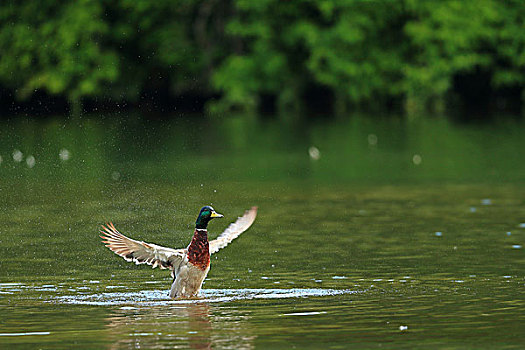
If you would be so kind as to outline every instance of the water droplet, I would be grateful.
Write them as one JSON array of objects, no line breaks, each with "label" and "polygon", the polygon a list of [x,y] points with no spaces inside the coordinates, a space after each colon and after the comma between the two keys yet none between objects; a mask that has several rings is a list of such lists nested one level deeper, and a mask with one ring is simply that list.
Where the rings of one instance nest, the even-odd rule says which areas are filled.
[{"label": "water droplet", "polygon": [[23,154],[20,150],[16,149],[13,152],[12,156],[14,161],[19,163],[20,162],[23,160]]},{"label": "water droplet", "polygon": [[317,147],[313,146],[311,146],[308,150],[309,155],[311,159],[315,160],[319,160],[321,155],[319,149]]},{"label": "water droplet", "polygon": [[59,157],[62,161],[66,161],[70,159],[70,153],[67,149],[63,148],[64,149],[61,149],[59,153]]},{"label": "water droplet", "polygon": [[477,211],[476,207],[470,207],[470,212],[474,213],[475,212]]},{"label": "water droplet", "polygon": [[402,331],[404,331],[408,329],[408,326],[401,325],[400,327],[399,325],[399,330]]},{"label": "water droplet", "polygon": [[519,245],[515,244],[517,245],[512,245],[512,248],[515,249],[521,249],[522,247],[523,246]]},{"label": "water droplet", "polygon": [[26,158],[26,163],[29,168],[33,168],[35,165],[36,161],[34,156],[31,155]]},{"label": "water droplet", "polygon": [[482,205],[491,205],[492,203],[491,199],[487,198],[486,199],[482,199],[481,202]]},{"label": "water droplet", "polygon": [[438,232],[440,231],[436,232],[435,231],[435,236],[441,237],[442,236],[442,232]]},{"label": "water droplet", "polygon": [[374,146],[377,145],[378,139],[378,137],[374,134],[369,134],[367,138],[368,142],[368,143],[370,146]]},{"label": "water droplet", "polygon": [[512,233],[510,232],[506,232],[506,233],[507,236],[511,236]]},{"label": "water droplet", "polygon": [[519,226],[521,228],[525,228],[525,223],[520,223]]}]

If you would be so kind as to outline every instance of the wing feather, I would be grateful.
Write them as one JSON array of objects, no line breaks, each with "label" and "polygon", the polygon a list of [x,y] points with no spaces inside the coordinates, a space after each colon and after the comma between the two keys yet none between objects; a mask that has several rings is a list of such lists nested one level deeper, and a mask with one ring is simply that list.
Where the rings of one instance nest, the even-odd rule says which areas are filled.
[{"label": "wing feather", "polygon": [[257,215],[257,207],[254,206],[250,209],[245,211],[244,215],[240,217],[233,223],[228,226],[225,231],[214,240],[209,242],[210,254],[216,253],[216,252],[225,247],[236,238],[250,227],[254,221]]},{"label": "wing feather", "polygon": [[168,248],[153,244],[135,240],[125,236],[118,231],[112,223],[107,223],[106,226],[102,226],[101,237],[106,246],[115,253],[123,258],[127,261],[133,261],[137,264],[149,264],[154,268],[158,266],[162,269],[166,269],[175,270],[180,264],[184,257],[184,249],[176,249]]}]

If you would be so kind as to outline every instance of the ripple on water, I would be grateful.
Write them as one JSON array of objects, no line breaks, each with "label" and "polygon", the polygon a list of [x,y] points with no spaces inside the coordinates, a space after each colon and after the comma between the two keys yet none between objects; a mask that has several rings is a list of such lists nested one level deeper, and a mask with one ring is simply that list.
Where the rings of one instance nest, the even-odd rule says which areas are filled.
[{"label": "ripple on water", "polygon": [[15,336],[13,337],[26,336],[45,335],[49,335],[52,333],[47,331],[45,332],[27,332],[9,333],[0,333],[0,337]]},{"label": "ripple on water", "polygon": [[356,294],[360,291],[315,288],[311,289],[302,289],[297,288],[293,289],[207,289],[201,291],[201,297],[196,299],[172,300],[168,298],[168,291],[162,291],[154,290],[134,292],[107,292],[88,295],[82,295],[60,296],[49,302],[55,302],[69,304],[98,305],[121,305],[138,304],[151,306],[169,304],[185,304],[203,302],[226,302],[239,300],[262,299],[274,299],[297,298],[316,297],[333,296],[347,294]]},{"label": "ripple on water", "polygon": [[307,316],[323,314],[328,313],[325,311],[314,311],[312,312],[304,312],[286,313],[282,315],[284,316]]}]

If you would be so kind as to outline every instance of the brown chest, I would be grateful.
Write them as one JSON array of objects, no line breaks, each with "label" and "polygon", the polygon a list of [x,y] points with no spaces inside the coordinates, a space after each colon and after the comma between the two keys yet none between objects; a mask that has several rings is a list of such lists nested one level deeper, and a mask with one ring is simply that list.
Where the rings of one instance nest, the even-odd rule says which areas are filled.
[{"label": "brown chest", "polygon": [[204,271],[208,268],[210,264],[210,260],[209,245],[206,231],[202,231],[196,230],[194,234],[193,238],[188,248],[188,260],[191,264],[200,269]]}]

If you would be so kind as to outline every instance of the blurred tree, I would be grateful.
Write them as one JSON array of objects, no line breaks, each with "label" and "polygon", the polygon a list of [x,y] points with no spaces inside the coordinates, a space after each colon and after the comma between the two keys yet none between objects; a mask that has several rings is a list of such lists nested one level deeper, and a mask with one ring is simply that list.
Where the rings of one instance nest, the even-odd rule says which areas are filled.
[{"label": "blurred tree", "polygon": [[107,1],[108,20],[112,28],[109,39],[110,45],[116,49],[121,61],[122,78],[115,84],[113,93],[116,97],[135,101],[143,93],[176,95],[191,91],[200,94],[209,94],[211,90],[208,86],[209,77],[215,66],[217,60],[226,54],[221,38],[225,13],[229,10],[224,6],[218,6],[221,1],[213,0],[202,1],[192,0],[171,1],[167,0],[152,1],[144,0],[124,0],[117,2]]},{"label": "blurred tree", "polygon": [[243,40],[242,49],[226,59],[214,76],[214,86],[223,92],[222,107],[237,105],[250,107],[256,104],[261,93],[275,93],[281,102],[298,101],[302,90],[313,84],[328,87],[334,94],[339,105],[386,105],[392,101],[405,99],[407,110],[418,110],[424,108],[441,109],[447,95],[453,88],[453,77],[478,70],[488,71],[491,77],[491,90],[512,86],[523,91],[524,80],[525,34],[524,27],[525,3],[521,1],[480,0],[475,2],[410,0],[391,2],[349,1],[335,0],[282,2],[277,0],[256,1],[236,0],[238,11],[228,26],[228,33]]},{"label": "blurred tree", "polygon": [[[200,95],[207,99],[217,96],[211,105],[217,110],[254,109],[263,104],[274,103],[278,109],[297,109],[317,101],[326,102],[320,106],[340,110],[359,107],[404,105],[406,110],[441,109],[453,95],[480,101],[509,88],[524,102],[525,66],[525,2],[520,0],[438,1],[401,0],[397,1],[304,0],[290,1],[268,0],[160,0],[156,1],[140,0],[90,0],[67,1],[44,0],[0,3],[0,89],[12,91],[20,100],[28,99],[36,90],[67,97],[77,109],[83,97],[139,102],[161,98],[167,100],[186,94]],[[484,84],[483,96],[476,88]]]},{"label": "blurred tree", "polygon": [[507,86],[522,86],[525,82],[525,3],[521,1],[496,1],[492,0],[466,1],[448,1],[434,2],[407,0],[407,8],[414,18],[405,25],[405,31],[412,42],[414,55],[405,67],[405,92],[409,108],[424,104],[435,103],[442,104],[445,96],[452,88],[453,77],[461,74],[485,71],[490,75],[490,88],[493,90]]},{"label": "blurred tree", "polygon": [[78,108],[80,97],[103,94],[102,84],[114,82],[119,76],[118,57],[113,49],[104,47],[100,42],[109,29],[103,18],[103,9],[99,2],[84,0],[80,1],[60,3],[52,1],[5,2],[0,7],[0,79],[2,85],[14,90],[18,98],[25,99],[38,89],[42,89],[51,94],[63,94],[72,102],[73,108]]},{"label": "blurred tree", "polygon": [[308,87],[318,85],[331,88],[340,104],[370,102],[377,104],[377,99],[383,102],[390,97],[399,97],[402,92],[402,70],[404,62],[404,53],[409,49],[402,29],[404,17],[402,2],[384,2],[380,7],[376,2],[330,0],[282,2],[278,0],[252,1],[238,0],[236,4],[239,11],[229,24],[228,33],[243,38],[243,49],[227,58],[214,77],[214,85],[224,93],[222,103],[228,105],[242,104],[250,106],[257,103],[257,94],[264,91],[278,95],[280,104],[285,105],[298,100]]}]

